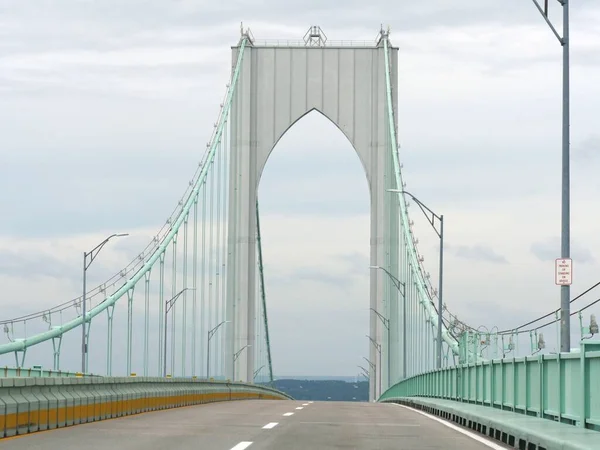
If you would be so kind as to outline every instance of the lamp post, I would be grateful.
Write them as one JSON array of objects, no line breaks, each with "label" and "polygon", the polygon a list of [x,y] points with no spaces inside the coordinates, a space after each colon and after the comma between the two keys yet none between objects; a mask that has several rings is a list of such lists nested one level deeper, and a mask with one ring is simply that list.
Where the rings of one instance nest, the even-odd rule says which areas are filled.
[{"label": "lamp post", "polygon": [[[406,284],[401,281],[393,275],[386,269],[380,266],[370,266],[371,269],[376,269],[384,271],[390,278],[398,290],[402,294],[403,300],[403,378],[406,378],[407,374],[406,366],[407,364],[407,343],[406,334],[407,316],[406,293]],[[388,328],[388,336],[390,332]],[[388,326],[389,328],[389,319],[388,321]]]},{"label": "lamp post", "polygon": [[216,325],[215,327],[208,331],[207,348],[207,379],[211,378],[210,377],[210,341],[216,332],[223,324],[231,322],[229,321],[223,321]]},{"label": "lamp post", "polygon": [[254,381],[256,377],[265,366],[266,365],[263,365],[253,373],[253,381]]},{"label": "lamp post", "polygon": [[[409,192],[404,190],[388,189],[388,191],[407,195],[415,201],[428,220],[430,224],[440,239],[439,264],[438,304],[438,319],[437,340],[436,345],[437,349],[436,356],[436,365],[437,369],[441,369],[442,353],[442,328],[443,320],[442,316],[443,312],[443,260],[444,238],[444,216],[435,213],[412,194]],[[439,222],[439,231],[435,224],[436,218]]]},{"label": "lamp post", "polygon": [[185,288],[180,291],[174,296],[170,299],[165,302],[164,330],[164,338],[163,361],[163,377],[166,377],[167,373],[167,330],[168,326],[167,315],[170,310],[174,305],[177,300],[185,291],[190,290],[196,290],[193,288]]},{"label": "lamp post", "polygon": [[251,344],[247,344],[238,351],[233,355],[233,378],[235,381],[235,363],[242,352],[247,348],[252,346]]},{"label": "lamp post", "polygon": [[[563,36],[561,37],[548,17],[548,0],[545,1],[543,9],[537,0],[533,0],[535,5],[559,42],[563,50],[563,58],[562,69],[563,73],[562,86],[562,175],[561,182],[562,186],[561,201],[561,259],[570,259],[570,49],[569,0],[559,0],[563,9]],[[561,352],[570,352],[570,285],[561,285],[561,331],[560,336]]]},{"label": "lamp post", "polygon": [[365,378],[369,379],[368,374],[368,370],[366,370],[363,366],[357,365],[357,367],[358,367],[364,372],[361,375],[365,376]]},{"label": "lamp post", "polygon": [[87,348],[86,325],[86,276],[87,270],[106,243],[114,237],[121,237],[128,236],[128,233],[115,233],[106,238],[89,252],[84,252],[83,265],[83,287],[82,304],[83,306],[82,311],[83,315],[82,328],[82,356],[81,369],[82,373],[87,373]]},{"label": "lamp post", "polygon": [[382,361],[381,363],[382,357],[382,351],[381,353],[382,348],[381,344],[380,344],[374,340],[371,336],[367,335],[366,336],[374,346],[377,351],[378,351],[379,357],[379,366],[380,368],[378,376],[378,391],[380,396],[381,394],[381,375],[382,369],[381,371]]},{"label": "lamp post", "polygon": [[390,362],[391,358],[390,339],[390,321],[376,310],[374,308],[370,308],[371,311],[377,315],[377,316],[382,322],[387,331],[387,351],[388,373],[388,380],[387,384],[389,388],[391,383],[390,373],[390,369],[391,365]]},{"label": "lamp post", "polygon": [[[371,362],[368,358],[364,357],[362,358],[367,362],[374,373],[374,377],[376,380],[377,376],[377,370],[376,365]],[[376,400],[377,394],[377,388],[376,384],[378,383],[373,383],[373,391],[374,401]],[[370,377],[368,377],[369,379],[370,382]]]}]

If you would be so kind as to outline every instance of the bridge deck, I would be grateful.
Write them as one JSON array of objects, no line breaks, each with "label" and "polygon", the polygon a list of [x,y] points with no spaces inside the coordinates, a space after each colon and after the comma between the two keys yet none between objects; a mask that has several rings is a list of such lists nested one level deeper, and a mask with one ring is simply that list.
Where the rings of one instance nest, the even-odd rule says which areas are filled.
[{"label": "bridge deck", "polygon": [[509,443],[519,449],[519,438],[538,447],[549,449],[574,450],[583,450],[600,449],[600,432],[590,430],[545,419],[479,405],[448,400],[416,397],[408,397],[391,400],[403,404],[430,412],[443,416],[453,415],[466,421],[464,425],[488,435],[498,438],[503,434],[507,442],[511,437],[517,441]]},{"label": "bridge deck", "polygon": [[[396,405],[364,403],[319,402],[305,405],[300,401],[258,401],[251,400],[204,405],[141,414],[0,440],[2,450],[80,450],[84,448],[88,450],[160,450],[168,449],[237,450],[305,450],[309,449],[406,450],[422,449],[435,450],[489,450],[488,446],[422,415]],[[263,428],[270,423],[272,428]]]}]

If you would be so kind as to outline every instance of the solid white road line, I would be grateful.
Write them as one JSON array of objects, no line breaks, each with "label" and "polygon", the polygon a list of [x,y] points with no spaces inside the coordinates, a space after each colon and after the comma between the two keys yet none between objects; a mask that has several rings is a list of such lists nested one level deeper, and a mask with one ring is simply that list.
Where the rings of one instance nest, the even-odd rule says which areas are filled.
[{"label": "solid white road line", "polygon": [[246,441],[242,441],[232,448],[231,450],[244,450],[248,448],[248,447],[252,445],[252,442]]},{"label": "solid white road line", "polygon": [[492,449],[497,450],[505,450],[505,448],[477,434],[471,432],[444,420],[437,417],[429,414],[407,406],[393,403],[396,405],[409,410],[413,411],[422,415],[430,419],[438,422],[446,426],[483,444]]},{"label": "solid white road line", "polygon": [[273,422],[268,424],[261,428],[266,429],[271,429],[278,425],[278,423],[277,422]]},{"label": "solid white road line", "polygon": [[283,416],[288,417],[294,415],[294,413],[292,412],[286,412],[288,413],[284,413]]},{"label": "solid white road line", "polygon": [[302,410],[304,408],[302,407],[297,407],[294,409],[298,410]]}]

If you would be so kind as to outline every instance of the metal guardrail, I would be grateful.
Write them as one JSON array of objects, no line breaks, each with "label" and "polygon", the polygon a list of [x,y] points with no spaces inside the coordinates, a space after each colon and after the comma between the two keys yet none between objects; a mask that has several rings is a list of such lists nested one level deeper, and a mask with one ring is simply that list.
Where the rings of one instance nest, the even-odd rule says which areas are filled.
[{"label": "metal guardrail", "polygon": [[531,416],[538,417],[600,431],[600,341],[582,341],[580,353],[567,353],[494,360],[459,366],[421,374],[402,381],[391,387],[380,397],[380,401],[411,397],[422,397],[446,399],[481,405]]},{"label": "metal guardrail", "polygon": [[14,378],[0,378],[0,438],[114,418],[151,411],[215,402],[253,399],[276,400],[292,399],[287,394],[268,387],[243,383],[216,382],[181,378],[126,377],[16,377]]}]

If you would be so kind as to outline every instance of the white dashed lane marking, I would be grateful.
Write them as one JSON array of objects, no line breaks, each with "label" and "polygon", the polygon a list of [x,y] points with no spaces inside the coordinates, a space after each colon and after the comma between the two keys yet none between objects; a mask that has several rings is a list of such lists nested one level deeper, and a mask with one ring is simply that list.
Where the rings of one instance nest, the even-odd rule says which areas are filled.
[{"label": "white dashed lane marking", "polygon": [[277,422],[274,422],[270,423],[264,426],[263,429],[271,429],[278,425],[278,423]]},{"label": "white dashed lane marking", "polygon": [[244,450],[251,446],[252,444],[252,442],[246,441],[242,441],[232,448],[230,449],[233,450]]}]

